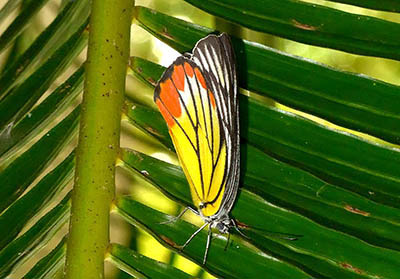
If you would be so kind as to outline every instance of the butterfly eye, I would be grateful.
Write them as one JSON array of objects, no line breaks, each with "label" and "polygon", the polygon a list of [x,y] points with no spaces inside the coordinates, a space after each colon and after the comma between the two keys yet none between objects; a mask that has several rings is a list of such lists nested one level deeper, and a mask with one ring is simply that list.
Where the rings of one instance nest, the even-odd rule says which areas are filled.
[{"label": "butterfly eye", "polygon": [[229,228],[224,222],[220,222],[216,224],[216,227],[220,232],[226,234],[224,233],[228,233]]}]

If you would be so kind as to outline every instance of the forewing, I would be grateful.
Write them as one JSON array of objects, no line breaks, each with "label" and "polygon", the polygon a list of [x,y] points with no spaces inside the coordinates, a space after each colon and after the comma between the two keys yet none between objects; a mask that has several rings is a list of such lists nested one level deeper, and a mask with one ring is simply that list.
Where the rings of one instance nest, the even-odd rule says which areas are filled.
[{"label": "forewing", "polygon": [[201,211],[204,216],[212,216],[218,211],[222,201],[224,191],[226,175],[226,143],[214,94],[207,85],[206,78],[199,67],[187,57],[179,57],[164,73],[156,87],[154,99],[168,125],[169,131],[182,167],[190,185],[193,202]]}]

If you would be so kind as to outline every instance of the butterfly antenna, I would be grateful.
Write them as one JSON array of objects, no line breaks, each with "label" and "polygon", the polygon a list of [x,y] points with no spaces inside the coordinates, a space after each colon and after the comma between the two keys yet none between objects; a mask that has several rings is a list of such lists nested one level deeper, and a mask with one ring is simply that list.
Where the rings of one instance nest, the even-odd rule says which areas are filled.
[{"label": "butterfly antenna", "polygon": [[271,236],[270,237],[282,239],[292,241],[298,240],[299,238],[303,237],[303,235],[299,235],[284,233],[268,231],[257,228],[251,228],[254,230],[258,231],[267,236]]},{"label": "butterfly antenna", "polygon": [[205,265],[208,253],[209,248],[211,241],[212,233],[211,224],[208,229],[208,234],[206,248],[203,260],[203,265]]},{"label": "butterfly antenna", "polygon": [[271,233],[269,234],[273,237],[276,237],[282,239],[292,241],[298,240],[298,239],[303,236],[301,235],[295,235],[280,233],[276,233],[275,235]]},{"label": "butterfly antenna", "polygon": [[250,237],[249,237],[242,232],[239,228],[235,220],[231,219],[231,220],[233,224],[233,226],[238,233],[242,236],[247,239],[250,239]]}]

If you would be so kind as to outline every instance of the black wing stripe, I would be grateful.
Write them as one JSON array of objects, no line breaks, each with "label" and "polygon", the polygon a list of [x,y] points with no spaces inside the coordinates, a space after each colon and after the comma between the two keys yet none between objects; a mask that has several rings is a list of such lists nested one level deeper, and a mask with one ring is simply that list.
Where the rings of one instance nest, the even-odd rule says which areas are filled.
[{"label": "black wing stripe", "polygon": [[[226,181],[226,187],[221,207],[217,213],[222,212],[229,212],[233,204],[237,191],[239,179],[239,160],[240,156],[239,145],[240,140],[239,135],[238,103],[237,99],[236,76],[236,71],[234,62],[233,51],[229,38],[225,35],[217,36],[211,35],[197,45],[193,52],[194,60],[198,60],[198,64],[202,66],[203,71],[206,71],[210,81],[210,86],[215,92],[217,104],[220,109],[221,125],[225,134],[224,135],[227,147],[227,165],[225,169]],[[208,61],[207,56],[211,56],[215,57],[215,63],[220,63],[222,75],[217,72],[212,62]],[[202,53],[207,51],[210,53],[209,55]]]},{"label": "black wing stripe", "polygon": [[229,92],[231,96],[230,100],[230,104],[232,109],[232,114],[230,115],[232,122],[232,131],[231,137],[233,142],[232,143],[234,163],[232,170],[233,174],[229,178],[227,185],[231,185],[227,191],[227,194],[223,203],[223,209],[227,212],[229,212],[234,202],[236,195],[238,186],[240,170],[240,149],[239,123],[238,100],[237,101],[236,70],[234,62],[233,50],[229,41],[228,37],[224,36],[221,39],[221,44],[223,49],[226,54],[227,59],[231,62],[226,64],[231,67],[229,72],[232,86],[232,90]]},{"label": "black wing stripe", "polygon": [[[200,176],[201,182],[201,186],[203,197],[204,200],[204,196],[205,191],[204,186],[204,179],[202,169],[200,154],[200,150],[199,139],[197,131],[199,122],[197,105],[195,101],[193,104],[195,108],[195,109],[197,121],[197,125],[194,125],[194,124],[191,118],[188,110],[184,101],[179,93],[179,92],[172,78],[170,78],[174,86],[176,91],[177,91],[182,104],[190,120],[192,126],[195,132],[196,138],[196,147],[195,151],[197,155]],[[191,95],[193,96],[193,92],[191,86],[189,86],[189,90]],[[185,75],[186,77],[186,72]],[[186,131],[185,134],[186,136]]]},{"label": "black wing stripe", "polygon": [[[196,75],[194,75],[195,79],[199,94],[199,97],[202,111],[201,109],[201,111],[203,115],[203,123],[201,124],[204,124],[203,130],[205,130],[206,137],[209,149],[211,150],[211,147],[209,137],[209,133],[207,123],[207,119],[204,106],[202,94],[200,84],[199,86],[199,81]],[[207,95],[207,92],[206,93]]]},{"label": "black wing stripe", "polygon": [[[169,114],[182,131],[191,145],[195,152],[197,156],[197,161],[199,168],[201,183],[202,194],[203,198],[201,198],[196,189],[196,194],[200,199],[204,199],[204,180],[203,176],[199,150],[199,142],[197,130],[197,124],[196,127],[191,119],[191,118],[185,103],[182,98],[172,78],[168,77],[172,82],[175,88],[175,89],[178,93],[179,98],[181,102],[181,105],[184,107],[185,111],[189,118],[192,127],[195,132],[196,140],[196,144],[193,143],[188,135],[179,122],[170,112],[167,107],[164,103],[160,97],[159,99]],[[196,113],[197,113],[197,109],[195,101],[193,104],[195,108]],[[193,93],[190,87],[190,91],[193,97]]]},{"label": "black wing stripe", "polygon": [[[201,197],[198,192],[196,188],[197,187],[190,187],[194,189],[195,193],[199,200],[201,200]],[[192,183],[190,184],[194,185],[193,180],[192,182],[190,175],[189,177]],[[187,169],[186,165],[185,165],[182,161],[182,164],[184,164],[184,168]]]},{"label": "black wing stripe", "polygon": [[[214,128],[213,118],[212,107],[211,103],[210,96],[207,91],[208,106],[209,112],[210,125],[211,131],[211,145],[210,150],[212,155],[212,159],[213,167],[215,166],[214,163]],[[213,92],[212,94],[214,94]],[[212,182],[212,179],[211,180]]]},{"label": "black wing stripe", "polygon": [[[205,79],[209,81],[208,83],[212,89],[217,106],[217,113],[219,117],[220,120],[224,118],[219,108],[224,107],[224,106],[221,102],[221,97],[220,99],[221,94],[220,90],[215,85],[219,84],[218,83],[215,79],[214,75],[210,75],[208,71],[206,71],[207,75],[204,75]],[[207,59],[204,55],[200,49],[200,55],[204,57],[205,61],[204,62],[200,61],[198,63],[204,67],[202,68],[205,69],[204,65],[207,65],[208,68],[211,68],[210,64]],[[226,125],[222,125],[221,120],[220,122],[220,134],[225,129]],[[222,133],[221,135],[221,139],[225,138],[224,137]],[[220,144],[220,149],[222,148],[222,144]],[[210,79],[214,79],[211,82]],[[204,70],[203,71],[204,74]]]},{"label": "black wing stripe", "polygon": [[[189,79],[184,67],[183,68],[184,72],[186,81],[187,81],[188,86],[192,101],[193,104],[195,109],[196,123],[195,127],[197,128],[199,121],[198,113],[197,108],[195,101],[194,92],[192,86],[192,85],[189,81]],[[183,66],[183,63],[182,64]]]},{"label": "black wing stripe", "polygon": [[190,115],[185,103],[177,87],[176,86],[176,85],[172,78],[170,78],[171,81],[174,87],[178,94],[178,96],[181,102],[182,106],[183,106],[186,113],[187,114],[191,124],[195,130],[195,128],[196,127],[192,119],[191,115]]},{"label": "black wing stripe", "polygon": [[[192,91],[192,87],[190,82],[188,82],[188,83],[190,87],[190,92],[192,97],[193,103],[194,109],[195,107],[197,121],[196,126],[194,129],[195,130],[196,140],[197,151],[196,152],[197,156],[197,160],[199,168],[200,180],[201,183],[202,197],[199,196],[199,199],[202,200],[204,199],[204,195],[205,191],[204,186],[204,179],[202,169],[200,154],[200,147],[199,142],[198,131],[200,123],[199,118],[199,110],[197,106],[196,100],[194,96],[194,92]],[[186,74],[185,69],[184,71],[185,75],[187,80],[188,80],[188,76]],[[198,90],[200,90],[199,86],[200,85],[196,84]]]},{"label": "black wing stripe", "polygon": [[[219,45],[218,41],[207,44],[201,45],[199,43],[199,49],[196,51],[200,58],[199,63],[207,72],[208,76],[211,80],[210,84],[212,88],[215,93],[215,97],[217,104],[221,127],[221,132],[223,132],[220,139],[225,139],[227,148],[226,153],[227,164],[226,164],[223,177],[223,181],[221,186],[225,183],[228,174],[230,173],[232,156],[232,145],[230,136],[231,132],[230,129],[232,124],[228,116],[230,109],[226,109],[230,104],[228,100],[228,94],[224,94],[223,95],[224,91],[221,87],[220,77],[222,78],[227,75],[222,76],[218,74],[218,68],[212,60],[211,53],[214,52],[214,56],[217,63],[223,64],[221,57],[221,52],[210,51],[210,49],[206,46],[215,45]],[[220,71],[224,70],[222,65]],[[224,81],[224,85],[225,83],[231,81]],[[221,192],[222,187],[219,187]],[[227,120],[230,123],[226,123]],[[194,50],[194,55],[196,52]],[[222,149],[222,143],[221,146]]]},{"label": "black wing stripe", "polygon": [[201,182],[201,186],[203,197],[202,199],[204,199],[204,192],[205,194],[204,185],[204,179],[202,171],[202,167],[200,153],[199,139],[197,131],[196,133],[196,142],[198,147],[197,158],[198,163],[199,167],[200,176]]},{"label": "black wing stripe", "polygon": [[[217,81],[215,76],[213,75],[208,75],[206,79],[208,80],[212,87],[212,88],[215,92],[214,96],[216,100],[217,106],[217,113],[220,119],[221,120],[223,121],[225,117],[224,116],[222,113],[220,108],[224,109],[224,104],[222,103],[223,99],[221,99],[221,93],[220,88],[218,88],[214,85],[218,84],[218,81]],[[221,125],[221,128],[224,128],[226,127],[226,122],[225,125]],[[220,136],[223,137],[223,135]],[[222,122],[221,124],[223,124]]]},{"label": "black wing stripe", "polygon": [[[201,163],[200,151],[200,147],[198,137],[198,132],[196,129],[196,135],[197,145],[199,150],[197,154],[198,161],[200,174],[201,181],[201,185],[202,193],[203,195],[201,200],[204,200],[205,194],[205,189],[204,180]],[[202,108],[204,122],[205,120],[206,122],[205,118],[204,109],[201,95],[201,90],[198,79],[197,79],[196,75],[194,75],[198,92],[199,96],[200,95],[201,108]],[[193,104],[196,108],[196,112],[199,113],[197,108],[197,104],[195,100],[193,103]],[[198,125],[200,125],[199,117],[197,116],[198,121]],[[206,124],[204,128],[205,130],[208,129],[207,128]],[[206,130],[206,135],[207,141],[208,141],[207,135],[207,131]]]},{"label": "black wing stripe", "polygon": [[[213,216],[218,218],[230,211],[237,193],[239,178],[239,131],[238,106],[236,82],[236,74],[233,51],[229,37],[225,34],[219,36],[211,35],[199,41],[193,50],[193,54],[179,57],[173,65],[182,65],[187,61],[193,69],[198,68],[206,81],[207,88],[204,97],[204,91],[197,77],[191,79],[183,66],[185,76],[186,86],[185,91],[188,96],[179,95],[179,99],[186,113],[189,117],[190,125],[193,129],[196,138],[190,138],[188,133],[170,112],[163,102],[162,104],[188,140],[196,155],[199,166],[201,185],[201,189],[192,186],[194,193],[200,200],[207,201],[204,205],[213,204],[223,195],[220,208]],[[206,145],[199,146],[199,129],[202,129],[208,144],[208,148],[212,155],[211,160],[212,165],[209,188],[205,191],[205,178],[203,174],[200,154],[205,151]],[[221,159],[225,160],[221,185],[216,185],[214,181],[216,168]],[[211,91],[215,100],[217,120],[219,124],[219,147],[215,140],[215,118],[209,91]],[[161,79],[170,78],[175,88],[179,92],[176,85],[171,77],[173,70],[169,69]],[[189,102],[190,98],[193,102],[195,115],[190,115],[187,104],[183,101]],[[211,188],[218,190],[214,197],[210,197]],[[222,157],[222,148],[225,148],[225,153]],[[203,199],[199,193],[203,191]],[[221,190],[225,184],[225,191]],[[199,94],[199,101],[196,94]],[[203,116],[202,122],[199,120]]]},{"label": "black wing stripe", "polygon": [[[213,176],[214,170],[217,163],[219,159],[223,145],[223,141],[228,139],[225,137],[226,133],[227,125],[223,124],[223,120],[224,116],[222,115],[220,110],[218,110],[218,108],[223,107],[225,106],[221,105],[218,105],[221,101],[217,101],[217,113],[219,114],[220,123],[220,134],[221,132],[220,139],[221,139],[219,148],[218,153],[217,161],[213,167],[212,178]],[[228,160],[226,165],[224,171],[222,182],[218,192],[219,193],[221,192],[222,188],[221,186],[225,183],[229,169],[229,168],[226,167],[230,165],[230,161],[229,159],[231,158],[229,154],[228,153],[231,151],[227,149],[227,155],[226,156]],[[213,85],[214,85],[213,88],[215,92],[220,93],[219,89],[215,88],[215,85],[219,85],[218,84],[217,80],[214,79],[217,78],[213,75],[206,75],[207,79],[211,79],[213,80],[208,82]],[[211,188],[210,186],[207,193],[208,196],[210,194]],[[214,203],[217,198],[218,198],[219,194],[218,194],[216,198],[213,199]],[[210,180],[210,184],[212,184],[212,180]],[[227,148],[230,145],[226,144]],[[218,95],[219,98],[222,95]]]},{"label": "black wing stripe", "polygon": [[218,192],[214,199],[210,201],[204,203],[204,206],[208,205],[206,204],[211,204],[211,205],[215,203],[219,197],[222,192],[222,187],[223,189],[222,184],[219,188]]},{"label": "black wing stripe", "polygon": [[172,118],[175,122],[180,128],[188,140],[192,147],[196,153],[197,155],[197,149],[192,142],[186,132],[177,120],[171,113],[168,109],[166,105],[164,103],[160,97],[159,99],[160,101],[163,105],[168,113]]},{"label": "black wing stripe", "polygon": [[[218,82],[219,89],[225,105],[229,104],[228,100],[229,94],[222,94],[225,92],[229,92],[227,89],[227,85],[229,82],[229,80],[225,80],[225,76],[223,72],[224,70],[224,66],[226,63],[223,58],[221,52],[220,40],[217,40],[216,43],[219,47],[214,47],[211,45],[205,46],[207,47],[207,51],[213,56],[218,58],[214,63],[213,61],[215,71],[214,75],[216,75]],[[230,115],[232,114],[230,106],[228,105],[227,107],[226,105],[227,111],[225,114],[226,119],[230,119]]]},{"label": "black wing stripe", "polygon": [[219,108],[222,109],[223,115],[223,119],[226,119],[228,115],[227,116],[228,112],[226,110],[226,100],[224,95],[221,89],[221,81],[220,81],[217,67],[213,60],[211,55],[211,51],[207,48],[211,47],[210,45],[206,45],[204,49],[206,59],[206,63],[208,63],[210,70],[209,74],[214,76],[216,81],[216,82],[211,83],[214,88],[216,92],[216,94],[220,100],[219,102],[220,104]]}]

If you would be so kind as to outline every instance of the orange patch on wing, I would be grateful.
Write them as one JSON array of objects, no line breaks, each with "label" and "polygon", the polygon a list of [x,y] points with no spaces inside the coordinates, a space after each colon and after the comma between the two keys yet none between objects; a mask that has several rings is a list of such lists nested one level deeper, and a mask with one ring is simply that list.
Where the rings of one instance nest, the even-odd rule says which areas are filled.
[{"label": "orange patch on wing", "polygon": [[200,83],[202,87],[206,89],[207,88],[206,85],[205,80],[203,76],[198,68],[195,68],[195,71],[194,71],[196,75],[196,77]]},{"label": "orange patch on wing", "polygon": [[194,76],[194,72],[192,66],[190,66],[190,64],[186,62],[184,64],[184,69],[187,75],[192,78]]},{"label": "orange patch on wing", "polygon": [[178,90],[182,91],[184,90],[185,78],[184,70],[182,65],[176,65],[175,64],[174,69],[172,76],[172,79],[175,85]]},{"label": "orange patch on wing", "polygon": [[216,106],[216,102],[215,101],[214,94],[210,91],[208,91],[208,92],[210,99],[211,103],[214,109]]},{"label": "orange patch on wing", "polygon": [[175,123],[174,119],[172,117],[165,107],[163,103],[159,100],[161,99],[157,99],[156,102],[157,105],[160,111],[168,126],[168,127],[172,127]]},{"label": "orange patch on wing", "polygon": [[166,108],[174,117],[179,117],[181,114],[181,106],[179,100],[179,94],[171,80],[172,79],[168,79],[161,83],[160,84],[161,93],[160,91],[160,97]]}]

